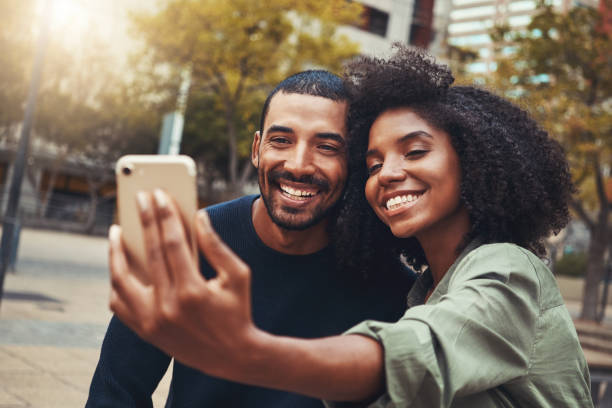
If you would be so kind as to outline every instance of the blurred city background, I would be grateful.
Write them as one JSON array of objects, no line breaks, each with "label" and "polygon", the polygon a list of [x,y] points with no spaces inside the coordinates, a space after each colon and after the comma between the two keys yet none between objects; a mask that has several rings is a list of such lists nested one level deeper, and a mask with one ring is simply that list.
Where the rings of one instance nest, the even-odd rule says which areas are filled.
[{"label": "blurred city background", "polygon": [[[592,371],[592,393],[597,406],[612,408],[612,312],[608,287],[612,273],[612,0],[197,0],[0,0],[0,198],[2,229],[2,257],[0,263],[0,407],[83,407],[107,323],[109,319],[106,232],[115,219],[114,163],[123,153],[188,154],[198,165],[198,191],[201,207],[257,191],[256,178],[248,156],[265,96],[283,77],[306,68],[324,68],[341,74],[343,62],[360,54],[388,56],[395,41],[425,49],[452,67],[457,83],[478,83],[523,105],[565,147],[579,192],[572,203],[573,222],[548,242],[550,263],[574,320]],[[156,392],[156,406],[163,406],[168,384],[167,377]]]}]

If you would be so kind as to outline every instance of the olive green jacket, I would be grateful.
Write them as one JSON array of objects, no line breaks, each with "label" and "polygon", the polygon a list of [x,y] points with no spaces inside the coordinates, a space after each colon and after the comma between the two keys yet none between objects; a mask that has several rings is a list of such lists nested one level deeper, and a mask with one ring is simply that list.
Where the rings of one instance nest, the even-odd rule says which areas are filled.
[{"label": "olive green jacket", "polygon": [[431,274],[426,271],[421,275],[408,295],[409,309],[397,323],[366,321],[349,330],[346,334],[359,334],[373,338],[383,345],[386,382],[386,392],[370,404],[327,403],[329,407],[366,406],[375,408],[390,407],[471,407],[576,407],[583,408],[592,407],[589,371],[572,320],[565,306],[553,275],[540,259],[528,250],[512,244],[503,243],[478,246],[473,244],[467,247],[439,283],[428,300],[424,302],[426,294],[432,283]]}]

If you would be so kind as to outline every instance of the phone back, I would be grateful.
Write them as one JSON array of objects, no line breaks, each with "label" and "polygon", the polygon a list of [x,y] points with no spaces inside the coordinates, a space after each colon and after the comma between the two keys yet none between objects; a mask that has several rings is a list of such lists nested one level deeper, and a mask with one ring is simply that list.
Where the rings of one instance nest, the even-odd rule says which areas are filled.
[{"label": "phone back", "polygon": [[[116,165],[117,196],[119,223],[122,228],[123,239],[130,256],[143,268],[146,264],[146,252],[136,199],[136,194],[140,191],[146,191],[151,192],[158,187],[174,198],[187,225],[189,238],[191,243],[195,261],[197,266],[197,253],[192,228],[193,220],[197,210],[196,173],[195,163],[190,157],[182,155],[128,155],[120,158]],[[147,280],[145,276],[139,278]]]}]

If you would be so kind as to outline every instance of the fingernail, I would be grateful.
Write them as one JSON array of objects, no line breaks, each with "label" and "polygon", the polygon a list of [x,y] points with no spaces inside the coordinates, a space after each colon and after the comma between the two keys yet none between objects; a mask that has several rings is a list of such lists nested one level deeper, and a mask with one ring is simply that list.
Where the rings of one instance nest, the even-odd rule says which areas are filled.
[{"label": "fingernail", "polygon": [[209,218],[206,211],[203,210],[198,213],[198,220],[201,226],[205,228],[208,228],[210,224],[209,219]]},{"label": "fingernail", "polygon": [[141,212],[147,211],[149,206],[149,201],[146,193],[142,191],[139,191],[136,196],[138,205]]},{"label": "fingernail", "polygon": [[158,208],[163,208],[167,206],[168,202],[166,195],[163,191],[159,189],[155,189],[153,194],[155,198],[156,204]]},{"label": "fingernail", "polygon": [[120,237],[120,228],[118,225],[114,224],[109,228],[109,238],[110,242],[114,244],[115,243],[119,241]]}]

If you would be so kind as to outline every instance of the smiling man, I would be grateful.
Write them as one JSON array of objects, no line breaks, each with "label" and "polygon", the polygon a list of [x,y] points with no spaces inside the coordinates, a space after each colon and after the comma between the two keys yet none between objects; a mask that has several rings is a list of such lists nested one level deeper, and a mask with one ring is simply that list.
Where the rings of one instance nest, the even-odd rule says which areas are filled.
[{"label": "smiling man", "polygon": [[[346,116],[346,103],[339,103],[322,97],[284,93],[276,96],[271,102],[272,108],[267,122],[271,124],[267,129],[267,137],[263,142],[258,132],[253,143],[253,163],[259,170],[259,183],[263,201],[273,222],[283,228],[290,230],[305,230],[317,224],[325,218],[338,199],[346,178],[345,131],[342,119]],[[298,131],[312,127],[314,137],[306,140],[300,140]],[[329,130],[322,132],[316,131],[319,126]],[[287,123],[282,126],[275,123]]]},{"label": "smiling man", "polygon": [[[274,334],[303,337],[320,337],[338,334],[364,319],[395,321],[405,310],[405,297],[410,281],[393,281],[371,286],[336,268],[336,259],[329,233],[348,177],[347,154],[348,144],[346,120],[349,95],[340,78],[328,72],[316,70],[302,72],[285,79],[269,95],[263,108],[260,130],[254,136],[251,159],[257,169],[261,196],[247,196],[206,209],[213,226],[223,240],[250,268],[252,274],[251,289],[251,312],[254,323],[260,328]],[[113,316],[103,344],[100,359],[92,381],[87,407],[152,407],[151,396],[172,358],[141,339],[117,318]],[[167,407],[323,407],[319,400],[285,392],[240,384],[211,377],[175,361]],[[216,275],[212,267],[202,259],[201,272],[207,279]],[[140,202],[150,203],[151,197],[144,193]]]},{"label": "smiling man", "polygon": [[252,150],[252,162],[257,169],[261,196],[253,205],[253,220],[256,231],[265,244],[274,249],[290,254],[308,254],[327,246],[328,239],[326,227],[329,221],[328,216],[341,196],[347,176],[346,127],[347,101],[331,99],[323,96],[283,92],[274,93],[267,108],[261,132],[255,134]]}]

